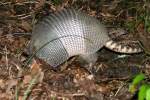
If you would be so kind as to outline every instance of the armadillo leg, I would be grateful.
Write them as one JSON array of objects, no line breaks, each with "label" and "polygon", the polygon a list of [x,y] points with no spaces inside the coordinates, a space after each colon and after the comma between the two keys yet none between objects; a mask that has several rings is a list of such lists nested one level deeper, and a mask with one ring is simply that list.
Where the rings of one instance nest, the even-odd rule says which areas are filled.
[{"label": "armadillo leg", "polygon": [[93,74],[95,72],[93,68],[93,65],[94,67],[96,60],[97,62],[98,56],[98,54],[96,53],[88,55],[80,55],[79,60],[80,58],[80,63],[82,66],[83,67],[91,74]]},{"label": "armadillo leg", "polygon": [[90,64],[91,62],[93,64],[97,61],[98,55],[97,53],[93,53],[95,54],[85,55],[81,55],[81,56],[83,59],[84,60],[88,63]]}]

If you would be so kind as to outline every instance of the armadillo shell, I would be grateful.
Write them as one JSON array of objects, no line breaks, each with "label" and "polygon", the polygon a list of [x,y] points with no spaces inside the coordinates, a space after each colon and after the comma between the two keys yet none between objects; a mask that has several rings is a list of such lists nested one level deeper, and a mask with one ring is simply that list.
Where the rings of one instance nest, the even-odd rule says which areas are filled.
[{"label": "armadillo shell", "polygon": [[88,55],[93,54],[97,51],[110,39],[105,29],[98,20],[85,14],[80,12],[73,9],[66,9],[64,10],[54,14],[52,14],[46,17],[42,20],[38,22],[35,26],[33,30],[31,41],[31,45],[30,46],[31,52],[37,51],[36,56],[42,59],[48,63],[52,66],[55,67],[66,61],[69,57],[76,55]]}]

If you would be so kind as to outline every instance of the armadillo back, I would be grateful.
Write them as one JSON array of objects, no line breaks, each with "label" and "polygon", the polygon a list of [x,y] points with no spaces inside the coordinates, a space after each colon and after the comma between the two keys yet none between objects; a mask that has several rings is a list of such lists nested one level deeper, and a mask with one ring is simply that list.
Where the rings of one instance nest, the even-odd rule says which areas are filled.
[{"label": "armadillo back", "polygon": [[31,48],[32,52],[35,51],[39,50],[36,56],[44,60],[52,66],[57,66],[65,61],[70,57],[76,55],[88,55],[93,54],[103,46],[109,39],[108,35],[106,32],[105,28],[101,25],[99,21],[87,15],[72,9],[66,9],[62,11],[55,14],[50,14],[52,15],[48,16],[41,21],[40,20],[34,28],[31,40]]}]

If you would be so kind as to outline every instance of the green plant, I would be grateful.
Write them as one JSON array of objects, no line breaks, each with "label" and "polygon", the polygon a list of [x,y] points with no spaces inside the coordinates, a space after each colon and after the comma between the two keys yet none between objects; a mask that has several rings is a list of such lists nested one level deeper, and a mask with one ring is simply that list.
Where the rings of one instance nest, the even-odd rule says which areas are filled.
[{"label": "green plant", "polygon": [[149,100],[150,100],[150,94],[148,94],[150,90],[150,85],[148,84],[142,84],[142,85],[139,90],[138,96],[138,100],[146,100],[144,99]]},{"label": "green plant", "polygon": [[131,93],[135,93],[135,91],[136,91],[138,86],[139,86],[140,83],[142,83],[139,89],[138,96],[138,100],[150,100],[150,84],[149,84],[145,82],[144,83],[145,75],[143,74],[138,74],[133,80],[131,86],[130,84],[129,90]]}]

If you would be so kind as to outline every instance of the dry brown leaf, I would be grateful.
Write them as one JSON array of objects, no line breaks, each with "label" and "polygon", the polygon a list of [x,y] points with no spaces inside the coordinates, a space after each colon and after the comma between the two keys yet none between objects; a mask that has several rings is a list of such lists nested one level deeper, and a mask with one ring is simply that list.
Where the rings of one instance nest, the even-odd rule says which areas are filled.
[{"label": "dry brown leaf", "polygon": [[16,3],[22,3],[28,0],[15,0]]},{"label": "dry brown leaf", "polygon": [[3,79],[0,79],[0,88],[4,88],[5,87],[5,83]]},{"label": "dry brown leaf", "polygon": [[32,29],[32,28],[31,24],[26,21],[22,21],[21,26],[25,31],[31,31]]},{"label": "dry brown leaf", "polygon": [[37,82],[38,80],[38,82],[42,82],[42,81],[44,77],[44,73],[43,73],[41,68],[40,67],[41,64],[39,62],[38,64],[36,60],[33,60],[33,62],[31,66],[31,74],[32,78],[36,76],[37,74],[38,76]]},{"label": "dry brown leaf", "polygon": [[[96,90],[97,90],[96,85],[95,86],[94,81],[86,79],[79,82],[80,87],[82,87],[82,89],[88,91],[92,92]],[[85,84],[86,84],[86,85],[85,86]]]},{"label": "dry brown leaf", "polygon": [[3,30],[4,29],[0,28],[0,38],[2,36]]},{"label": "dry brown leaf", "polygon": [[141,23],[137,26],[137,30],[140,34],[140,32],[144,32],[145,30],[144,29],[144,25],[145,24]]},{"label": "dry brown leaf", "polygon": [[45,0],[36,0],[39,2],[35,5],[35,9],[40,9],[43,5],[44,7],[45,1]]},{"label": "dry brown leaf", "polygon": [[19,96],[18,100],[23,100],[23,96]]},{"label": "dry brown leaf", "polygon": [[96,16],[96,11],[90,11],[89,14],[91,16]]},{"label": "dry brown leaf", "polygon": [[98,91],[102,93],[106,93],[105,94],[109,92],[110,92],[110,87],[106,85],[102,84],[103,85],[98,85],[96,86],[97,90]]},{"label": "dry brown leaf", "polygon": [[33,62],[31,66],[31,73],[33,76],[39,74],[37,73],[41,72],[41,70],[40,65],[42,64],[38,64],[36,60],[33,60]]},{"label": "dry brown leaf", "polygon": [[24,84],[26,84],[30,83],[31,79],[32,81],[32,76],[30,75],[25,75],[23,81]]},{"label": "dry brown leaf", "polygon": [[14,36],[11,34],[7,34],[6,36],[8,40],[8,41],[13,42],[14,40]]},{"label": "dry brown leaf", "polygon": [[6,62],[6,58],[3,54],[0,60],[0,64],[4,64]]},{"label": "dry brown leaf", "polygon": [[100,14],[104,17],[115,17],[115,16],[109,13],[102,13]]},{"label": "dry brown leaf", "polygon": [[0,100],[12,100],[12,96],[9,94],[5,93],[1,93],[0,98]]},{"label": "dry brown leaf", "polygon": [[18,81],[14,79],[11,79],[7,81],[8,88],[7,86],[6,93],[8,93],[9,94],[12,87],[17,85]]}]

